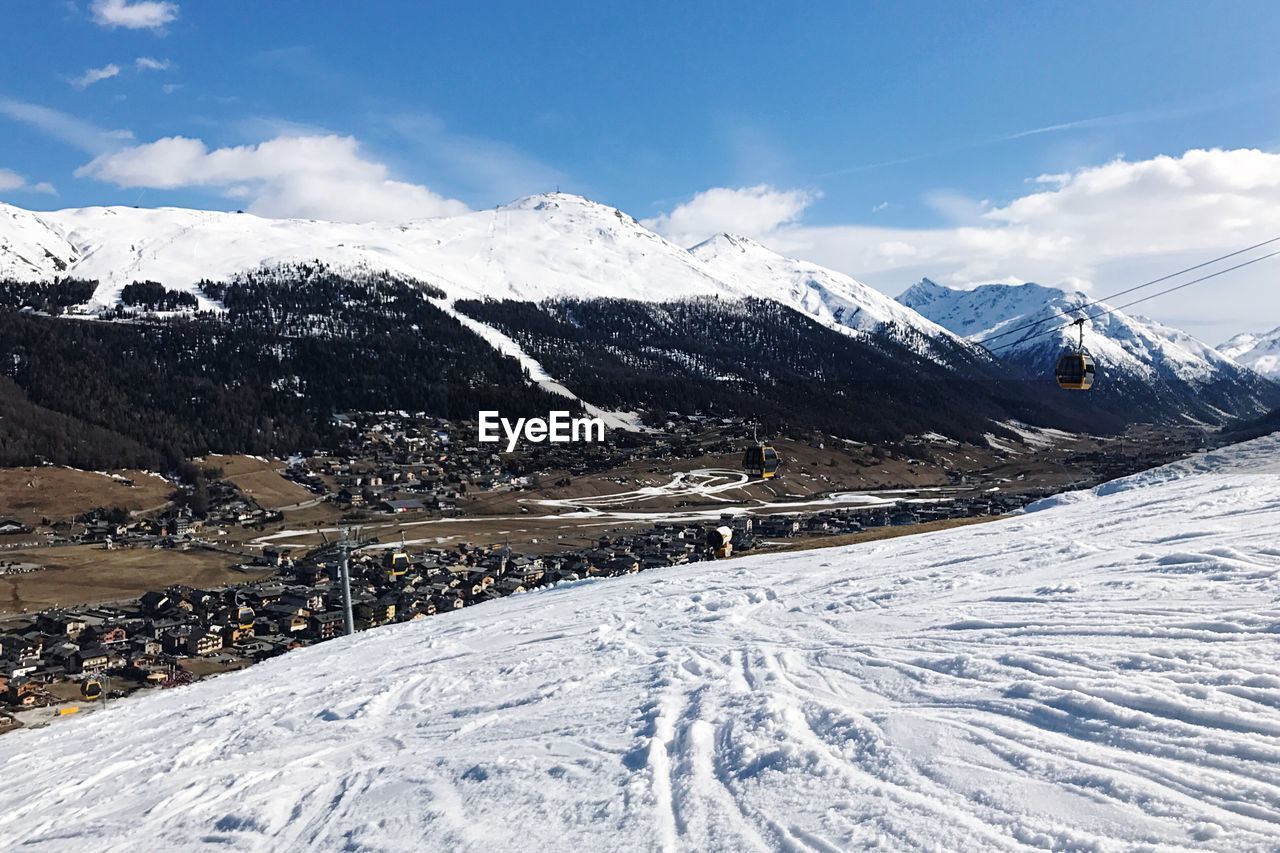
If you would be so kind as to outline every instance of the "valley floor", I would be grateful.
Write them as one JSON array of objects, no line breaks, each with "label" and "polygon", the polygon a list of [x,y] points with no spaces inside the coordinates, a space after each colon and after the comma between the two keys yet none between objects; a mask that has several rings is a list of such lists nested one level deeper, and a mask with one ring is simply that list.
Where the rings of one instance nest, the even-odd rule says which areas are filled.
[{"label": "valley floor", "polygon": [[1280,494],[1279,434],[1040,503],[1026,515],[961,529],[818,551],[765,555],[551,587],[459,612],[337,640],[225,676],[52,727],[8,734],[0,799],[0,837],[22,849],[400,849],[829,850],[871,846],[956,850],[1173,848],[1274,849],[1280,842]]}]

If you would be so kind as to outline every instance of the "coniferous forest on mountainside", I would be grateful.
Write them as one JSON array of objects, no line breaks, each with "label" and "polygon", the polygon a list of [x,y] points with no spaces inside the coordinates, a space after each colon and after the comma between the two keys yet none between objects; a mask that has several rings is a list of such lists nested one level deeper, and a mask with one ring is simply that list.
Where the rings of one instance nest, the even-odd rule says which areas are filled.
[{"label": "coniferous forest on mountainside", "polygon": [[[42,460],[88,468],[171,465],[184,456],[208,452],[287,453],[324,443],[337,412],[402,410],[471,419],[479,409],[498,408],[519,416],[566,408],[567,401],[531,385],[517,362],[500,354],[427,299],[439,294],[418,283],[383,275],[341,277],[317,266],[246,274],[228,283],[202,282],[202,293],[223,303],[226,310],[154,319],[120,306],[110,317],[118,322],[59,320],[29,309],[81,303],[94,282],[47,286],[0,282],[0,405],[0,465],[20,465]],[[165,304],[171,297],[150,293],[151,304]]]},{"label": "coniferous forest on mountainside", "polygon": [[[0,466],[46,461],[88,468],[171,466],[184,457],[209,452],[288,453],[328,443],[335,413],[398,410],[469,420],[481,409],[497,409],[506,417],[528,417],[577,405],[534,384],[517,361],[502,355],[437,304],[446,295],[429,284],[387,273],[337,273],[317,263],[256,270],[227,281],[199,282],[201,300],[149,280],[126,285],[119,305],[98,319],[63,320],[56,316],[92,297],[97,282],[72,279],[41,283],[0,280]],[[765,300],[700,298],[660,304],[627,300],[459,301],[454,308],[509,335],[581,398],[608,409],[636,412],[657,423],[670,411],[750,418],[769,430],[797,427],[865,441],[883,441],[931,431],[975,443],[1011,418],[1042,426],[1099,432],[1120,429],[1131,414],[1108,403],[1107,395],[1063,396],[1048,377],[1024,372],[956,344],[935,363],[892,333],[845,335],[780,304]],[[190,310],[195,304],[217,304],[222,310]]]},{"label": "coniferous forest on mountainside", "polygon": [[815,428],[839,436],[872,442],[932,431],[965,441],[982,442],[995,421],[1017,418],[1034,424],[1107,430],[1118,428],[1123,421],[1108,412],[1093,420],[1053,399],[1056,387],[1048,377],[1026,377],[957,346],[948,354],[949,364],[939,364],[902,344],[892,332],[853,336],[838,332],[775,302],[757,299],[729,300],[708,298],[669,303],[649,303],[627,300],[553,300],[540,304],[512,301],[459,301],[456,309],[503,330],[580,396],[605,407],[654,413],[695,410],[754,418],[773,429],[789,424]]}]

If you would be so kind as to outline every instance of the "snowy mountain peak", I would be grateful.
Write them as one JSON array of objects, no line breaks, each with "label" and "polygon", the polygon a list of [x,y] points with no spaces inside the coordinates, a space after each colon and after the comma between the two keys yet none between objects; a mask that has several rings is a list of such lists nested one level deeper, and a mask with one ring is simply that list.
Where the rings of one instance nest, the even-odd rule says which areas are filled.
[{"label": "snowy mountain peak", "polygon": [[690,248],[690,252],[702,258],[712,257],[722,252],[759,252],[768,254],[779,260],[786,260],[782,256],[754,240],[744,236],[721,232]]},{"label": "snowy mountain peak", "polygon": [[1226,357],[1274,381],[1280,382],[1280,326],[1268,332],[1257,334],[1244,333],[1237,335],[1217,347],[1217,351]]},{"label": "snowy mountain peak", "polygon": [[617,209],[568,192],[534,194],[494,209],[395,225],[332,223],[309,220],[273,220],[245,214],[176,209],[91,208],[35,213],[11,207],[0,208],[0,274],[32,279],[72,274],[101,281],[91,308],[114,306],[123,285],[146,278],[176,289],[191,290],[200,279],[222,279],[259,266],[320,260],[336,268],[379,269],[427,281],[443,289],[450,298],[488,298],[539,301],[550,298],[623,298],[647,301],[672,301],[693,296],[756,297],[780,302],[847,333],[875,332],[887,327],[919,351],[929,350],[931,340],[957,341],[950,333],[883,294],[841,273],[783,256],[748,238],[722,233],[689,251],[672,243]]},{"label": "snowy mountain peak", "polygon": [[787,257],[747,237],[721,233],[689,249],[690,253],[704,263],[712,273],[744,291],[789,305],[831,327],[850,333],[890,332],[919,351],[927,351],[940,342],[958,343],[958,339],[944,328],[878,291],[842,273],[809,262]]},{"label": "snowy mountain peak", "polygon": [[606,215],[617,215],[622,213],[617,209],[576,194],[557,191],[526,195],[504,205],[499,206],[498,210],[523,210],[576,212]]},{"label": "snowy mountain peak", "polygon": [[1059,312],[1069,314],[1088,302],[1088,296],[1080,292],[1071,293],[1034,283],[1014,284],[989,284],[966,290],[948,287],[924,278],[898,296],[898,302],[911,307],[960,335],[973,338],[983,338],[1001,332],[1004,328],[1041,318],[1033,315],[1054,316]]},{"label": "snowy mountain peak", "polygon": [[[987,284],[968,290],[953,289],[925,280],[914,285],[898,297],[900,301],[959,335],[982,344],[1003,360],[1017,363],[1040,375],[1050,368],[1059,351],[1076,343],[1078,332],[1069,325],[1070,320],[1087,312],[1091,319],[1085,325],[1084,344],[1097,360],[1109,394],[1126,387],[1130,395],[1149,395],[1153,400],[1182,398],[1184,411],[1198,413],[1195,417],[1246,416],[1261,410],[1258,377],[1187,333],[1146,318],[1130,316],[1103,303],[1093,303],[1089,295],[1035,284]],[[1230,395],[1205,407],[1210,387],[1247,390],[1243,396]]]}]

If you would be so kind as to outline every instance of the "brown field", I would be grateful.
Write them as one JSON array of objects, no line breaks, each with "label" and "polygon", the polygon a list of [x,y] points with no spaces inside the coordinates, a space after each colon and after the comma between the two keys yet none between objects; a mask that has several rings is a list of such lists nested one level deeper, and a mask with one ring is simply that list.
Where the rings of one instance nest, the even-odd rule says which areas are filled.
[{"label": "brown field", "polygon": [[317,497],[306,489],[280,475],[285,466],[281,460],[263,460],[248,456],[211,455],[204,460],[205,464],[221,468],[225,478],[266,509],[277,509],[311,500]]},{"label": "brown field", "polygon": [[892,526],[872,528],[856,533],[839,535],[795,537],[779,543],[759,546],[743,556],[755,554],[800,551],[849,545],[883,540],[906,536],[952,529],[1006,519],[1011,516],[982,516],[968,518],[946,519],[906,526]]},{"label": "brown field", "polygon": [[43,518],[66,520],[97,507],[121,506],[130,511],[157,509],[165,505],[174,487],[159,477],[140,471],[127,470],[112,472],[132,482],[130,486],[101,473],[51,466],[47,467],[0,469],[0,517],[12,517],[29,524],[37,523]]},{"label": "brown field", "polygon": [[0,613],[34,612],[45,608],[137,598],[145,592],[180,583],[195,586],[213,586],[248,580],[250,576],[229,567],[237,561],[233,555],[201,550],[121,549],[108,551],[96,546],[65,546],[14,550],[4,553],[4,559],[44,566],[44,570],[28,574],[0,576]]}]

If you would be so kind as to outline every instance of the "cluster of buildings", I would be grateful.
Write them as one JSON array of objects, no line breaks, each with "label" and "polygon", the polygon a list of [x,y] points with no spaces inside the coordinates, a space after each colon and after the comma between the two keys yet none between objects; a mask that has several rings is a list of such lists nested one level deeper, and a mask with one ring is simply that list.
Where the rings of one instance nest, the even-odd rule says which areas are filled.
[{"label": "cluster of buildings", "polygon": [[[214,658],[226,665],[243,665],[338,636],[346,632],[346,611],[339,570],[340,546],[331,544],[296,558],[286,550],[271,553],[279,571],[269,580],[221,589],[178,587],[149,592],[132,603],[53,610],[9,620],[0,629],[0,698],[13,709],[61,702],[51,686],[110,674],[115,689],[182,684],[191,678],[190,660]],[[710,522],[663,521],[644,531],[602,537],[591,546],[553,555],[522,554],[506,546],[428,549],[412,555],[403,547],[372,546],[357,550],[349,556],[353,629],[360,630],[424,618],[560,581],[613,576],[716,558],[716,547],[707,532],[718,525],[732,528],[734,551],[748,551],[779,538],[853,533],[870,527],[910,525],[934,520],[1000,514],[1024,505],[1028,496],[995,495],[949,501],[901,503],[891,506],[836,508],[803,514],[727,515]]]},{"label": "cluster of buildings", "polygon": [[[76,695],[74,688],[107,675],[114,692],[180,684],[207,673],[244,665],[345,634],[349,620],[339,572],[340,546],[331,543],[302,555],[268,547],[255,561],[270,566],[270,578],[228,588],[200,589],[182,586],[149,592],[132,602],[55,610],[0,621],[0,704],[13,709],[61,703]],[[645,530],[604,535],[589,546],[554,554],[520,553],[508,547],[457,546],[410,553],[403,547],[368,544],[349,555],[351,630],[361,630],[428,617],[555,582],[627,574],[724,556],[724,536],[711,530],[730,528],[733,552],[746,552],[785,538],[848,534],[871,528],[1004,513],[1024,505],[1032,496],[991,495],[877,506],[834,506],[816,511],[766,515],[726,514],[717,519],[662,521]],[[450,515],[464,494],[536,485],[537,472],[562,471],[565,479],[642,460],[657,462],[737,451],[752,434],[743,420],[672,414],[661,433],[612,432],[604,442],[578,445],[537,444],[513,459],[476,445],[465,424],[385,413],[342,422],[348,438],[332,451],[293,459],[284,474],[322,500],[335,501],[355,520],[371,513],[429,512]],[[264,509],[229,482],[216,479],[204,484],[203,518],[184,500],[157,518],[136,518],[109,508],[35,530],[0,518],[0,529],[44,536],[47,541],[186,548],[200,541],[203,527],[259,527],[282,519],[280,512]],[[15,573],[29,568],[13,562]]]},{"label": "cluster of buildings", "polygon": [[574,444],[532,444],[523,448],[519,457],[501,456],[493,446],[477,443],[474,424],[435,418],[388,413],[336,419],[348,437],[334,449],[308,458],[296,457],[284,475],[323,499],[332,500],[354,518],[380,513],[430,512],[446,516],[456,512],[458,499],[469,494],[515,489],[533,485],[540,471],[565,471],[571,477],[609,470],[640,459],[663,461],[738,450],[750,430],[741,418],[718,419],[672,414],[669,433],[607,432],[605,441]]}]

